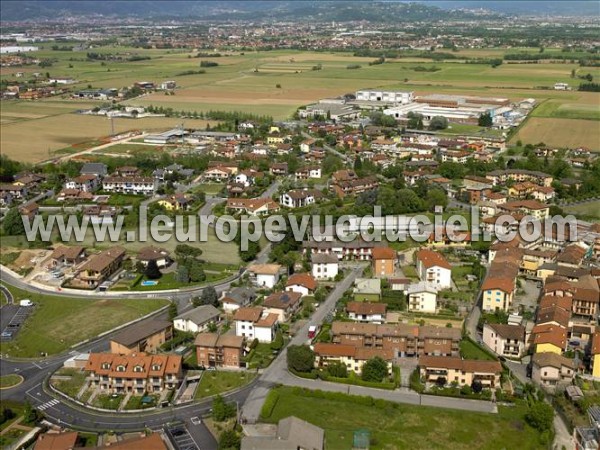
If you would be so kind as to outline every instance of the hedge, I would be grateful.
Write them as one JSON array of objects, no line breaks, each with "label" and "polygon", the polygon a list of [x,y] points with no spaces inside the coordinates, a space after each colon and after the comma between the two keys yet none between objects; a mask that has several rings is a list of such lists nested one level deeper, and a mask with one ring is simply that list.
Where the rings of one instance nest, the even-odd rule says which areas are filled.
[{"label": "hedge", "polygon": [[375,388],[381,389],[394,390],[396,387],[395,383],[387,382],[373,382],[363,381],[362,379],[354,377],[343,378],[330,376],[325,372],[321,372],[319,376],[322,380],[327,381],[343,384],[360,386],[364,387]]},{"label": "hedge", "polygon": [[292,368],[288,368],[289,371],[296,376],[301,377],[299,378],[311,379],[316,380],[318,377],[318,373],[314,371],[308,372],[299,372]]},{"label": "hedge", "polygon": [[268,395],[261,409],[260,416],[263,419],[267,419],[271,416],[276,405],[279,399],[279,393],[275,390],[271,390]]}]

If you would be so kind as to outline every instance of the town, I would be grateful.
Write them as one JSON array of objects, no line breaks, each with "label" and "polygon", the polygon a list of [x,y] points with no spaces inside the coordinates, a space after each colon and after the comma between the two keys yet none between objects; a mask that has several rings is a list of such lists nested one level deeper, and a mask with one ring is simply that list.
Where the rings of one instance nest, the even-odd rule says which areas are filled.
[{"label": "town", "polygon": [[[146,26],[154,19],[137,12],[128,19],[108,20],[108,12],[80,16],[90,29],[67,18],[27,22],[18,9],[11,10],[2,39],[2,151],[0,169],[0,320],[0,446],[9,449],[320,449],[465,448],[598,449],[600,444],[600,152],[596,16],[544,19],[532,13],[507,26],[504,13],[494,10],[443,10],[421,3],[386,6],[381,3],[349,7],[344,20],[315,5],[295,21],[282,1],[277,23],[266,18],[219,18],[223,11],[208,5],[199,30],[190,16],[177,25]],[[205,225],[205,240],[142,239],[143,229],[173,230],[182,218]],[[263,235],[247,242],[238,227],[275,222],[281,223],[279,240]],[[31,233],[33,223],[89,224],[79,238],[56,229]],[[381,12],[414,15],[414,22],[401,32],[386,19],[357,19]],[[296,224],[308,218],[346,220],[343,232],[330,225],[296,230]],[[448,23],[437,27],[425,15],[447,15]],[[478,80],[480,70],[502,72],[502,77]],[[512,27],[521,27],[533,35],[526,41]],[[415,218],[428,219],[430,227],[415,226]]]}]

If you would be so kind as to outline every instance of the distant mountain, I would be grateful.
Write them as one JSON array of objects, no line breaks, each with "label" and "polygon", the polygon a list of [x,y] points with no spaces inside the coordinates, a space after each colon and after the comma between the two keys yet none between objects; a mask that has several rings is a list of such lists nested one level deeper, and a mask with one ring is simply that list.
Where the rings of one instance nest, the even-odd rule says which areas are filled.
[{"label": "distant mountain", "polygon": [[176,18],[230,20],[246,19],[250,20],[315,21],[338,21],[365,20],[379,22],[405,22],[419,20],[442,20],[450,18],[468,17],[469,13],[459,12],[451,12],[429,4],[387,1],[383,2],[365,0],[352,2],[342,1],[165,1],[78,1],[46,0],[30,1],[2,0],[0,15],[3,21],[50,19],[65,17],[95,16],[151,18]]},{"label": "distant mountain", "polygon": [[544,0],[532,1],[494,0],[474,0],[470,1],[458,0],[435,0],[431,1],[423,0],[414,0],[416,1],[426,3],[430,5],[450,10],[461,9],[485,9],[497,12],[515,15],[556,16],[589,16],[598,18],[600,15],[600,1],[596,0],[584,1],[571,0],[555,1],[548,1]]}]

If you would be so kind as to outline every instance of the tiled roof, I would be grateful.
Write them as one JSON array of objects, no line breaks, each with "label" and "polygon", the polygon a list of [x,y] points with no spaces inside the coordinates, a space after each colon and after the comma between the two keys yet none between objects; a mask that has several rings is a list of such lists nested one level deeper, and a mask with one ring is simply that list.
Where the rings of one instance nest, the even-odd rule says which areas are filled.
[{"label": "tiled roof", "polygon": [[447,260],[440,254],[430,250],[422,249],[417,254],[417,259],[421,261],[424,267],[429,268],[436,266],[444,268],[450,270],[451,267]]}]

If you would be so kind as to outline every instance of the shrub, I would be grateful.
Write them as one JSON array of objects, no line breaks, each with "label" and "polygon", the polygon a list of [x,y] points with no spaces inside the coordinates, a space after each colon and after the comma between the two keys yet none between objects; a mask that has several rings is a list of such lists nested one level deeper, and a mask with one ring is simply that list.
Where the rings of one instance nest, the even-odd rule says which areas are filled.
[{"label": "shrub", "polygon": [[275,390],[271,390],[268,395],[263,405],[259,416],[263,419],[267,419],[271,416],[276,405],[279,399],[279,393]]}]

